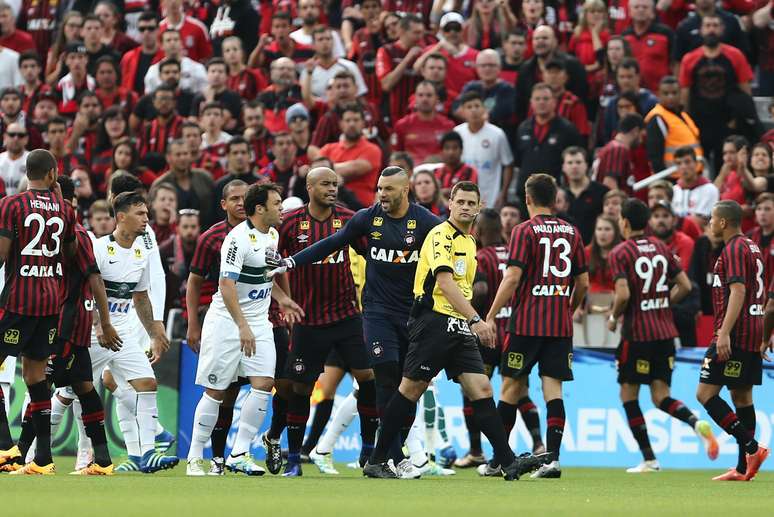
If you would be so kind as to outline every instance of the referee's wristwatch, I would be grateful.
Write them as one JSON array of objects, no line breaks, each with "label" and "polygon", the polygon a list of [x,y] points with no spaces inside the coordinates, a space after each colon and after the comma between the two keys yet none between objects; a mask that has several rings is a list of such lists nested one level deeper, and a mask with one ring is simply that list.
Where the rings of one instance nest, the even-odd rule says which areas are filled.
[{"label": "referee's wristwatch", "polygon": [[481,322],[482,320],[482,318],[478,315],[476,315],[468,321],[468,326],[471,327],[477,323]]}]

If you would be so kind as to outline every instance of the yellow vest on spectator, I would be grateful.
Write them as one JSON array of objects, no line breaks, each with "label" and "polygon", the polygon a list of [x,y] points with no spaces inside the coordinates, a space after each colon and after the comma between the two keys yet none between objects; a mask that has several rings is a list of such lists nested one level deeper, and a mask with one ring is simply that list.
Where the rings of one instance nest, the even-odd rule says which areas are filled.
[{"label": "yellow vest on spectator", "polygon": [[699,136],[700,132],[692,119],[686,111],[682,111],[679,115],[669,110],[660,104],[657,104],[645,117],[646,123],[656,116],[660,116],[666,125],[665,146],[663,158],[666,166],[668,167],[674,164],[674,154],[677,149],[683,146],[689,146],[693,148],[698,158],[703,157],[703,153],[700,143]]}]

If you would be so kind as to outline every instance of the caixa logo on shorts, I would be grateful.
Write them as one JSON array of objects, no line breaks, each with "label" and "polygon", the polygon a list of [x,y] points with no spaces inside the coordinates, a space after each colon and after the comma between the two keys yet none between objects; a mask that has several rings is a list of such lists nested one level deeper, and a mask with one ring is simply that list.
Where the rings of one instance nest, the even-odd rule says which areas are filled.
[{"label": "caixa logo on shorts", "polygon": [[447,317],[447,333],[453,333],[465,335],[472,335],[469,326],[467,322],[461,319],[453,317]]}]

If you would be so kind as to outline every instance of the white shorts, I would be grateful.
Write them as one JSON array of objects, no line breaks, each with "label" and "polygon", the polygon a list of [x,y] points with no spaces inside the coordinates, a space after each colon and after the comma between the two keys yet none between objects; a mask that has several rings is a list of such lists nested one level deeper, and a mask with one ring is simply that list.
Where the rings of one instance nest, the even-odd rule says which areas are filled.
[{"label": "white shorts", "polygon": [[268,324],[251,326],[255,341],[256,348],[252,357],[246,357],[241,350],[238,327],[230,317],[224,317],[209,311],[205,317],[202,329],[201,344],[195,384],[211,389],[224,390],[239,377],[274,377],[276,357],[272,326]]},{"label": "white shorts", "polygon": [[16,357],[12,356],[7,356],[2,364],[0,364],[0,383],[13,384],[15,379],[16,363]]},{"label": "white shorts", "polygon": [[142,345],[143,341],[141,333],[137,332],[132,336],[122,335],[123,344],[119,351],[112,351],[102,347],[92,339],[92,344],[89,349],[92,365],[94,382],[101,378],[104,370],[109,368],[115,380],[118,385],[125,385],[131,380],[147,378],[155,379],[155,375]]}]

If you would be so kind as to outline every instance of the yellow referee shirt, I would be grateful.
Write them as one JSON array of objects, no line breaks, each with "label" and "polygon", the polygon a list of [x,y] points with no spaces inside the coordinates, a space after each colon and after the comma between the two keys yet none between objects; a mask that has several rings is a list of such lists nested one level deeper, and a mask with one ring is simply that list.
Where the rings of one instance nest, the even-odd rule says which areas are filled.
[{"label": "yellow referee shirt", "polygon": [[468,300],[472,300],[474,278],[477,264],[475,239],[470,235],[460,230],[447,220],[431,230],[426,237],[420,252],[419,262],[416,271],[413,291],[416,298],[421,298],[424,304],[436,312],[465,320],[463,315],[457,312],[444,296],[441,290],[437,285],[435,275],[440,272],[445,271],[452,272],[454,280],[464,296]]}]

